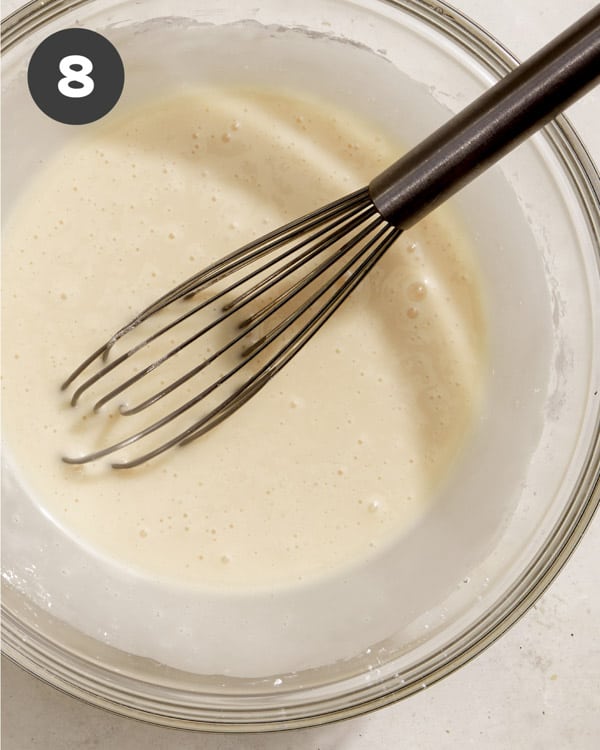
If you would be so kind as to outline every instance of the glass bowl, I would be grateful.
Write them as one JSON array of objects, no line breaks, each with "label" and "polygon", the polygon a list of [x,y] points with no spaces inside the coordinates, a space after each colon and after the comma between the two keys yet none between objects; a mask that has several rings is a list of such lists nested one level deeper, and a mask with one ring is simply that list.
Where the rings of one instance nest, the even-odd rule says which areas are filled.
[{"label": "glass bowl", "polygon": [[[216,731],[262,731],[314,725],[354,716],[410,696],[457,669],[505,631],[541,594],[574,549],[599,502],[600,437],[599,272],[600,203],[598,174],[570,125],[562,116],[451,201],[477,244],[487,293],[490,346],[489,394],[472,441],[444,493],[421,524],[371,563],[309,586],[246,596],[211,595],[170,587],[136,574],[119,580],[113,564],[70,540],[55,541],[58,531],[19,482],[6,450],[3,460],[3,651],[21,666],[68,693],[121,714],[169,726]],[[417,0],[306,0],[302,3],[200,0],[54,0],[31,2],[8,18],[3,27],[3,207],[7,214],[29,175],[74,133],[37,112],[25,86],[26,64],[35,47],[54,30],[79,25],[99,31],[114,41],[126,64],[126,97],[132,100],[180,80],[220,80],[235,77],[313,89],[395,127],[402,141],[409,146],[512,68],[516,61],[493,38],[448,5]],[[65,565],[76,572],[66,587],[60,576]],[[152,617],[157,608],[161,611],[160,628]]]}]

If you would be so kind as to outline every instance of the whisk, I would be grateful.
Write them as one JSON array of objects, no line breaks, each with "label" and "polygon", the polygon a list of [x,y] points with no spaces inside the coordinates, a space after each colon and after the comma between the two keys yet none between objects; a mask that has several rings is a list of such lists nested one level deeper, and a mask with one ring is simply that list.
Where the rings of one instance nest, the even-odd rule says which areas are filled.
[{"label": "whisk", "polygon": [[[592,87],[600,75],[600,4],[359,191],[316,210],[252,242],[187,279],[143,310],[88,357],[64,382],[63,390],[73,387],[71,403],[74,407],[88,390],[111,381],[108,391],[94,401],[95,412],[119,397],[130,400],[118,408],[123,417],[150,411],[159,402],[170,404],[184,386],[215,366],[218,372],[191,396],[168,408],[142,428],[101,449],[79,456],[64,456],[68,464],[85,464],[150,440],[152,445],[133,457],[111,463],[114,468],[135,468],[175,446],[185,445],[214,428],[260,391],[310,340],[368,274],[405,229],[416,222]],[[159,387],[148,387],[149,378],[209,334],[231,329],[216,349]],[[118,377],[128,362],[159,347],[159,353],[123,379]],[[143,380],[148,393],[134,403],[129,402]],[[162,438],[165,428],[189,417],[189,422]],[[160,348],[178,330],[184,330],[175,346]],[[108,358],[120,340],[129,341],[121,354]],[[196,323],[203,311],[211,315],[205,324]],[[157,329],[143,333],[152,322]]]}]

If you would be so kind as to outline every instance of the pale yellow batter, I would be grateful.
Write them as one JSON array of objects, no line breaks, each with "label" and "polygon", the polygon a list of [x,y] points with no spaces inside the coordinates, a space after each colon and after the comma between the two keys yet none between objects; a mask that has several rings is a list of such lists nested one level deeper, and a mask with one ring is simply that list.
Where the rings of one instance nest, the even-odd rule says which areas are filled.
[{"label": "pale yellow batter", "polygon": [[58,390],[61,382],[80,361],[147,303],[209,262],[258,235],[365,184],[399,154],[397,144],[339,108],[287,92],[206,89],[182,92],[97,126],[91,126],[38,175],[10,218],[3,249],[3,381],[5,442],[27,485],[57,524],[95,550],[139,571],[187,583],[228,588],[282,584],[303,580],[358,562],[403,534],[420,517],[458,455],[480,406],[485,354],[480,282],[473,251],[448,214],[439,212],[400,240],[367,280],[302,353],[267,388],[228,421],[197,442],[134,471],[116,472],[103,466],[69,467],[60,458],[103,443],[122,430],[123,418],[89,417],[88,406],[72,410]]}]

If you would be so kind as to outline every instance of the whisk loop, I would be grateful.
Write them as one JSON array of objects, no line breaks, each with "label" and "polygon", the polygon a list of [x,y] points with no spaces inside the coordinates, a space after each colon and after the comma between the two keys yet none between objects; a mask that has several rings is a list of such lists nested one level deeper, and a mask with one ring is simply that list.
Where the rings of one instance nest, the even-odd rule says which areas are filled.
[{"label": "whisk loop", "polygon": [[[87,391],[116,379],[93,404],[96,411],[135,388],[147,386],[149,393],[133,404],[121,404],[118,416],[133,418],[163,401],[163,415],[102,449],[77,457],[64,457],[68,464],[83,464],[104,457],[156,436],[157,442],[136,457],[112,463],[114,468],[130,468],[140,465],[175,446],[190,443],[227,418],[251,398],[300,351],[371,270],[404,230],[409,227],[591,88],[600,76],[600,4],[373,180],[370,185],[267,234],[184,281],[143,310],[81,364],[62,385],[64,390],[77,383],[70,402],[75,406]],[[212,368],[222,368],[190,398],[171,403],[186,385]],[[197,361],[195,351],[204,339],[216,333],[218,345]],[[181,331],[182,340],[155,356],[151,349]],[[204,409],[182,429],[174,423],[196,407]],[[169,368],[187,354],[193,362],[168,377]],[[195,323],[203,312],[221,308],[205,325]],[[109,360],[112,350],[123,342],[132,341],[125,351]],[[140,337],[142,327],[156,321],[158,329]],[[221,282],[227,283],[194,304],[194,300]],[[149,388],[153,374],[168,381]],[[162,439],[157,435],[170,427],[173,433]],[[158,323],[168,312],[172,317],[167,323]],[[144,354],[150,359],[144,364],[136,364]],[[224,384],[232,385],[232,392],[225,395]],[[239,313],[238,327],[228,332]],[[117,377],[128,366],[134,372]],[[183,312],[179,304],[183,300],[189,305]],[[87,374],[99,362],[97,370]]]},{"label": "whisk loop", "polygon": [[[73,392],[71,402],[74,406],[87,391],[151,345],[203,311],[221,302],[221,312],[208,323],[124,380],[95,401],[93,409],[97,411],[157,371],[166,363],[257,301],[268,300],[241,318],[236,331],[222,346],[183,373],[135,404],[119,406],[119,415],[130,416],[145,411],[175,391],[232,350],[237,352],[233,365],[199,392],[138,431],[100,450],[76,457],[63,457],[69,464],[83,464],[115,453],[151,435],[199,405],[245,368],[249,371],[242,384],[172,437],[133,459],[112,463],[113,468],[133,468],[177,445],[187,444],[220,423],[260,390],[312,337],[368,273],[402,232],[381,217],[373,204],[368,189],[364,188],[303,217],[247,245],[180,284],[144,310],[92,354],[63,384],[63,390],[84,378]],[[134,344],[110,362],[107,357],[117,343],[136,332],[139,327],[169,308],[174,318]],[[253,269],[178,315],[176,303],[189,300],[218,283],[249,267]],[[249,365],[266,353],[267,361],[251,371]],[[271,326],[254,341],[251,335],[265,325]],[[286,305],[299,297],[296,305],[288,312]],[[100,368],[84,377],[99,360]]]}]

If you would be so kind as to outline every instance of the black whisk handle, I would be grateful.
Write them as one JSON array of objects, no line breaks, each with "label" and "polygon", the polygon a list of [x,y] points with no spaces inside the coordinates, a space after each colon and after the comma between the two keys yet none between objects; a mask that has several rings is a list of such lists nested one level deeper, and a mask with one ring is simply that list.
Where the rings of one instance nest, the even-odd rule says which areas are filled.
[{"label": "black whisk handle", "polygon": [[369,186],[370,195],[379,212],[393,225],[406,229],[432,210],[594,86],[600,77],[600,3],[578,21],[506,76],[416,147],[374,179]]}]

